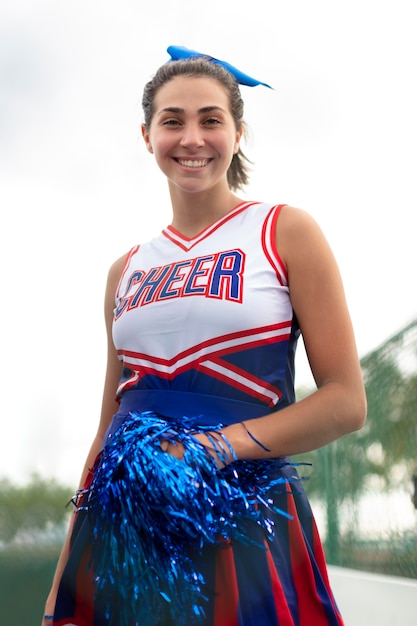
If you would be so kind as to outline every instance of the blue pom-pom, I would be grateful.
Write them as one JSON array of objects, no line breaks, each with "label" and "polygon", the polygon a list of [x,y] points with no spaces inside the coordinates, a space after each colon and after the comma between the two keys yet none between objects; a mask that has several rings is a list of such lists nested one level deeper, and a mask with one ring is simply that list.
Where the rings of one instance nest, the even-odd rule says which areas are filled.
[{"label": "blue pom-pom", "polygon": [[[209,545],[220,547],[230,540],[253,543],[246,522],[253,522],[262,528],[266,537],[270,539],[274,536],[274,523],[268,516],[269,511],[292,517],[275,507],[268,492],[282,484],[282,491],[286,491],[287,478],[283,478],[276,469],[283,466],[275,460],[237,461],[220,470],[214,458],[193,435],[196,431],[195,421],[188,418],[170,420],[151,412],[130,414],[101,453],[90,487],[82,495],[82,508],[88,510],[92,532],[92,548],[91,565],[95,574],[96,592],[111,624],[119,626],[152,626],[156,623],[163,623],[166,614],[179,625],[200,624],[204,611],[205,598],[204,579],[191,555]],[[185,452],[181,460],[161,450],[161,439],[183,445]],[[198,427],[199,431],[213,432],[222,428],[220,424],[216,427]],[[230,449],[230,444],[224,440],[226,448]]]}]

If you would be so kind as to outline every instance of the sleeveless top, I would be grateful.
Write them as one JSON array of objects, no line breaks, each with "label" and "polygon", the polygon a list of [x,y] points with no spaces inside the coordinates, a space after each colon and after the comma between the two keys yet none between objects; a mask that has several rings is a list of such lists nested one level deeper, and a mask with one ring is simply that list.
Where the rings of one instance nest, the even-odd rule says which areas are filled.
[{"label": "sleeveless top", "polygon": [[294,402],[294,359],[299,330],[291,305],[286,270],[275,244],[276,223],[282,206],[256,202],[244,202],[194,237],[188,238],[169,226],[156,238],[145,244],[135,246],[128,255],[116,293],[116,305],[114,310],[113,337],[119,358],[123,361],[123,371],[117,394],[120,399],[129,390],[168,390],[212,395],[262,405],[267,413]]}]

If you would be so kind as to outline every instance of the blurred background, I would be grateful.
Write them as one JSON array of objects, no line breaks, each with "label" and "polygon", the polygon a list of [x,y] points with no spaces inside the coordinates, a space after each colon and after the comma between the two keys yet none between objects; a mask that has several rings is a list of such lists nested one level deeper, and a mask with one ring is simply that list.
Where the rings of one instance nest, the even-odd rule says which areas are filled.
[{"label": "blurred background", "polygon": [[[166,183],[142,143],[140,134],[142,86],[167,58],[167,45],[183,45],[228,61],[275,88],[242,88],[249,131],[245,151],[255,166],[246,198],[301,206],[316,218],[330,242],[341,269],[368,391],[369,417],[365,429],[315,453],[306,481],[331,563],[417,579],[416,501],[417,305],[414,285],[417,260],[415,241],[417,106],[415,83],[416,43],[412,0],[353,0],[349,3],[269,0],[255,5],[247,0],[212,1],[209,5],[164,0],[148,5],[135,0],[73,0],[3,0],[0,6],[0,210],[2,390],[3,411],[0,445],[0,603],[8,625],[37,625],[71,507],[65,507],[74,490],[99,417],[106,351],[102,300],[109,265],[132,246],[155,235],[171,220]],[[314,388],[302,344],[297,360],[297,386],[299,398]]]}]

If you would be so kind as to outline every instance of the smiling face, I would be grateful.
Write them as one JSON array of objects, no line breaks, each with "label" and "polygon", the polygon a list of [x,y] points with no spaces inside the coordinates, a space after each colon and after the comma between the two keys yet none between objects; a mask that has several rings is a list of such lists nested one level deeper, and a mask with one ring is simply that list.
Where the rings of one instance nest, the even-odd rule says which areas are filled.
[{"label": "smiling face", "polygon": [[242,130],[237,130],[232,116],[227,92],[217,80],[211,78],[195,76],[179,76],[174,78],[160,88],[156,95],[154,105],[154,113],[149,129],[142,127],[142,131],[148,150],[153,153],[162,172],[167,176],[170,186],[189,193],[201,192],[217,186],[228,188],[227,181],[227,172],[234,153],[238,151]]}]

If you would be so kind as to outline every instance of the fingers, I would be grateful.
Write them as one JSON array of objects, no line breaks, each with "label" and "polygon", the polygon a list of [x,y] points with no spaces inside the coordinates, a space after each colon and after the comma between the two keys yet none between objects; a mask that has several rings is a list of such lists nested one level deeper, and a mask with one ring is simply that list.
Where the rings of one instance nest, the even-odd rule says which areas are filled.
[{"label": "fingers", "polygon": [[[237,458],[230,444],[221,431],[209,431],[205,432],[193,432],[192,437],[198,442],[203,445],[207,453],[214,458],[219,469],[222,469]],[[185,449],[183,444],[177,441],[162,439],[160,443],[161,450],[170,454],[176,458],[182,460],[184,456]]]},{"label": "fingers", "polygon": [[160,443],[161,450],[164,452],[167,452],[176,458],[182,460],[184,455],[184,447],[181,443],[177,442],[170,441],[163,439]]},{"label": "fingers", "polygon": [[209,431],[204,433],[195,433],[193,436],[202,443],[209,454],[214,458],[219,469],[223,469],[227,465],[235,459],[233,450],[228,442],[220,431]]}]

